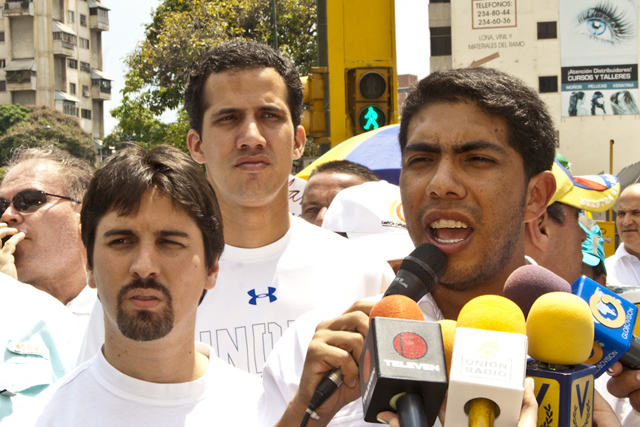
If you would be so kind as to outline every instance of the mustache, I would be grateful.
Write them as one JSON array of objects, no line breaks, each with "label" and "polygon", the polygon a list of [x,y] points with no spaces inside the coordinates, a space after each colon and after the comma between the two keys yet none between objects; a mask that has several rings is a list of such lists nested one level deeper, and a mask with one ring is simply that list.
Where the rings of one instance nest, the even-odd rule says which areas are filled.
[{"label": "mustache", "polygon": [[166,302],[170,305],[172,301],[170,290],[163,283],[158,282],[155,278],[151,277],[146,279],[140,278],[135,279],[123,286],[118,293],[117,299],[118,301],[118,305],[121,305],[124,301],[125,295],[130,291],[134,289],[151,289],[160,291],[164,295]]}]

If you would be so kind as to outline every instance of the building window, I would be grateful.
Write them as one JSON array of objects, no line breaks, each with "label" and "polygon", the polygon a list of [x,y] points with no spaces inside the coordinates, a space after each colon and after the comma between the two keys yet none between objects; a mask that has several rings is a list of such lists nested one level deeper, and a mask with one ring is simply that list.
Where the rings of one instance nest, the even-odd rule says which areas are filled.
[{"label": "building window", "polygon": [[74,69],[77,69],[78,67],[78,61],[74,59],[69,59],[67,60],[68,68]]},{"label": "building window", "polygon": [[86,62],[82,62],[81,60],[80,65],[80,69],[81,71],[89,73],[91,71],[90,64]]},{"label": "building window", "polygon": [[83,14],[80,14],[80,25],[86,27],[87,27],[87,16]]},{"label": "building window", "polygon": [[77,94],[76,93],[76,84],[74,83],[70,83],[69,86],[69,93],[73,95]]},{"label": "building window", "polygon": [[430,29],[430,36],[431,56],[444,56],[452,54],[451,27],[435,27]]},{"label": "building window", "polygon": [[537,22],[537,29],[538,39],[557,39],[557,24],[554,20],[553,22]]},{"label": "building window", "polygon": [[76,103],[72,101],[68,101],[64,100],[63,103],[63,113],[71,116],[78,117],[78,108],[76,107]]},{"label": "building window", "polygon": [[85,119],[91,119],[91,110],[83,109],[81,111],[81,117]]},{"label": "building window", "polygon": [[62,32],[54,32],[53,35],[53,40],[60,40],[65,43],[67,43],[71,45],[76,45],[77,43],[77,39],[75,35],[70,34]]},{"label": "building window", "polygon": [[96,87],[96,86],[100,88],[100,92],[102,93],[106,93],[110,94],[111,92],[111,81],[107,80],[99,79],[92,79],[92,86]]},{"label": "building window", "polygon": [[89,86],[83,85],[82,88],[82,93],[83,97],[89,98],[90,97]]},{"label": "building window", "polygon": [[539,78],[539,93],[549,93],[558,92],[558,80],[557,76],[543,76]]},{"label": "building window", "polygon": [[6,60],[4,59],[0,59],[0,68],[5,68],[6,64]]},{"label": "building window", "polygon": [[4,31],[0,31],[0,42],[5,42],[5,33]]},{"label": "building window", "polygon": [[75,21],[75,13],[72,11],[68,11],[68,23],[74,23]]},{"label": "building window", "polygon": [[6,81],[0,81],[0,92],[5,92],[6,90]]},{"label": "building window", "polygon": [[89,49],[90,47],[90,41],[87,39],[80,37],[80,47],[82,48]]}]

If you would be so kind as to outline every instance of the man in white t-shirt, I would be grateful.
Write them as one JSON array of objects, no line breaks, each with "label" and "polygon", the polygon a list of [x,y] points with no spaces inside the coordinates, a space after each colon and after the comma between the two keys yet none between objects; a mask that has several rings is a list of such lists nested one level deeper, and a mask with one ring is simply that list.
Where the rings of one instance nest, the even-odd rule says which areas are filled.
[{"label": "man in white t-shirt", "polygon": [[[289,325],[300,315],[322,305],[352,301],[382,292],[393,279],[393,272],[384,260],[369,257],[354,250],[347,240],[289,214],[289,175],[293,160],[302,156],[306,138],[301,123],[303,89],[295,66],[268,46],[252,42],[235,41],[219,45],[206,54],[191,72],[187,86],[185,105],[190,121],[187,143],[192,156],[198,163],[205,164],[208,178],[216,193],[224,221],[225,250],[221,257],[217,286],[207,294],[198,310],[195,339],[211,346],[221,359],[250,373],[261,374],[266,358]],[[92,324],[83,358],[96,351],[100,341]]]},{"label": "man in white t-shirt", "polygon": [[617,232],[622,241],[618,247],[615,254],[605,260],[606,268],[609,276],[613,277],[621,286],[640,286],[640,183],[628,185],[621,193],[618,201],[616,221]]},{"label": "man in white t-shirt", "polygon": [[[37,398],[32,405],[6,419],[9,426],[153,426],[232,425],[246,426],[258,425],[262,416],[259,404],[262,391],[259,379],[224,363],[212,353],[211,348],[192,339],[198,305],[204,294],[215,286],[219,267],[218,258],[224,247],[221,216],[214,192],[196,163],[175,147],[159,146],[149,151],[138,146],[122,150],[107,160],[91,182],[82,209],[82,239],[87,251],[88,284],[98,290],[104,310],[105,342],[99,353]],[[304,401],[327,371],[334,366],[357,372],[351,356],[333,356],[326,352],[328,340],[316,340],[305,381],[309,385],[284,413],[282,426],[298,426],[305,409],[298,401]],[[331,342],[344,349],[351,346],[349,338]],[[333,413],[325,415],[324,425]]]}]

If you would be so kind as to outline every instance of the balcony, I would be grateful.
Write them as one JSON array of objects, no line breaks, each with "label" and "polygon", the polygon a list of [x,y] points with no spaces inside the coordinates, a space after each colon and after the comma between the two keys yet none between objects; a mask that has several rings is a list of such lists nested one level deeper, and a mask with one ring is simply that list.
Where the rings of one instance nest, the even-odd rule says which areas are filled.
[{"label": "balcony", "polygon": [[54,100],[55,108],[60,111],[69,116],[75,117],[79,117],[79,113],[80,109],[78,107],[80,101],[73,96],[64,92],[58,91],[54,91]]},{"label": "balcony", "polygon": [[4,69],[6,76],[6,87],[8,91],[21,91],[36,90],[36,61],[33,59],[20,59],[8,62]]},{"label": "balcony", "polygon": [[22,1],[17,1],[7,0],[4,5],[3,10],[3,17],[28,16],[34,16],[34,4],[32,0]]},{"label": "balcony", "polygon": [[77,40],[76,33],[70,28],[56,20],[53,20],[52,26],[53,32],[53,54],[57,56],[62,56],[67,57],[75,55]]},{"label": "balcony", "polygon": [[102,31],[109,31],[109,22],[108,13],[109,9],[100,3],[93,0],[89,0],[90,15],[89,20],[89,26],[91,30]]},{"label": "balcony", "polygon": [[92,85],[91,90],[91,99],[110,100],[111,98],[111,81],[114,80],[100,70],[91,69],[91,74]]}]

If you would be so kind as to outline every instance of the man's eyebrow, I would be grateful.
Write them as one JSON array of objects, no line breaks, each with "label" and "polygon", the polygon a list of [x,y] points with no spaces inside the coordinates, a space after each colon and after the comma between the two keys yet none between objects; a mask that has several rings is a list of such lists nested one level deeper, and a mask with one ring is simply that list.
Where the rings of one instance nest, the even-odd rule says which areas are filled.
[{"label": "man's eyebrow", "polygon": [[230,114],[239,112],[241,110],[237,108],[233,108],[229,107],[230,108],[222,108],[212,113],[213,118],[214,117],[226,114]]},{"label": "man's eyebrow", "polygon": [[[131,229],[118,228],[120,229],[113,229],[106,231],[103,235],[104,237],[119,236],[130,236],[135,234]],[[171,236],[182,237],[186,238],[190,237],[188,233],[176,230],[162,230],[155,233],[153,233],[157,236],[169,237]]]},{"label": "man's eyebrow", "polygon": [[264,105],[257,108],[261,111],[276,112],[281,113],[285,113],[286,111],[285,109],[272,105]]},{"label": "man's eyebrow", "polygon": [[405,146],[404,153],[420,152],[439,153],[442,151],[440,145],[438,144],[423,142],[415,142],[417,143],[412,143]]},{"label": "man's eyebrow", "polygon": [[507,151],[502,147],[493,143],[482,140],[473,141],[461,144],[454,147],[454,154],[460,154],[472,151],[487,151],[492,152],[503,155],[507,155]]}]

